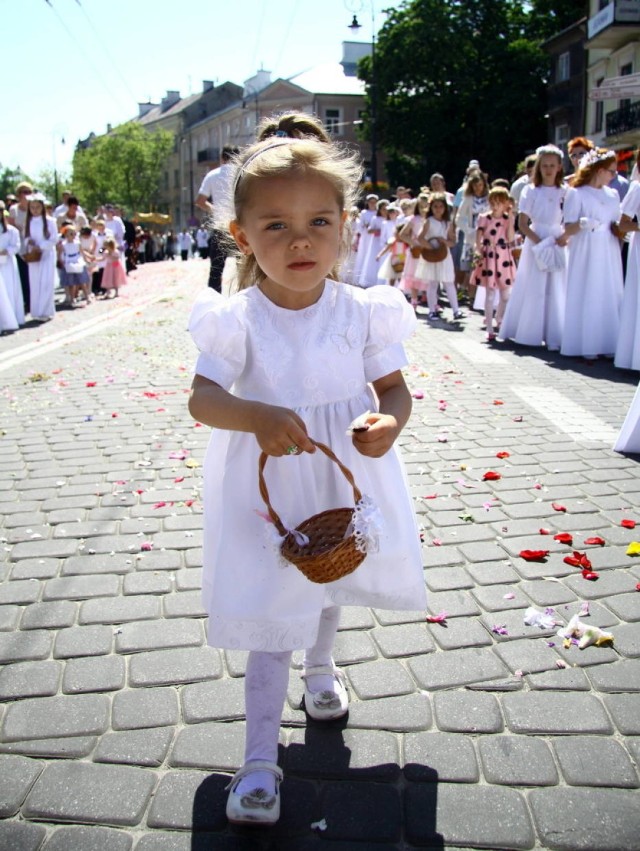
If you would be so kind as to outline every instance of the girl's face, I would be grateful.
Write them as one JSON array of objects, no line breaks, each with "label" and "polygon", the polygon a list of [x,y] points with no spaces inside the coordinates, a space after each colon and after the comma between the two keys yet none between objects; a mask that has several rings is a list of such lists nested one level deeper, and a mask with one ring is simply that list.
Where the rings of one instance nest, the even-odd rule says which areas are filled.
[{"label": "girl's face", "polygon": [[65,231],[65,240],[68,242],[72,242],[74,241],[76,236],[76,232],[69,228]]},{"label": "girl's face", "polygon": [[483,197],[486,193],[486,186],[483,180],[479,180],[472,185],[472,189],[473,193],[476,197]]},{"label": "girl's face", "polygon": [[376,209],[377,203],[377,199],[372,198],[367,201],[367,208],[370,210],[375,211]]},{"label": "girl's face", "polygon": [[496,216],[500,216],[507,212],[509,207],[509,203],[505,201],[496,199],[492,199],[490,202],[490,206],[492,214]]},{"label": "girl's face", "polygon": [[33,217],[38,217],[43,214],[44,208],[42,201],[29,201],[29,211]]},{"label": "girl's face", "polygon": [[594,184],[600,188],[608,185],[618,172],[615,164],[609,164],[597,170],[594,177],[595,177]]},{"label": "girl's face", "polygon": [[541,156],[539,167],[543,184],[547,186],[551,186],[555,184],[556,177],[561,169],[561,163],[559,157],[553,154],[545,154]]},{"label": "girl's face", "polygon": [[442,201],[438,200],[431,203],[431,212],[435,219],[441,220],[445,216],[446,206]]},{"label": "girl's face", "polygon": [[233,221],[229,227],[241,253],[253,255],[267,278],[259,284],[265,295],[278,306],[295,310],[314,304],[320,297],[324,289],[324,281],[338,259],[345,215],[339,205],[335,188],[323,177],[314,174],[266,177],[256,181],[240,220]]}]

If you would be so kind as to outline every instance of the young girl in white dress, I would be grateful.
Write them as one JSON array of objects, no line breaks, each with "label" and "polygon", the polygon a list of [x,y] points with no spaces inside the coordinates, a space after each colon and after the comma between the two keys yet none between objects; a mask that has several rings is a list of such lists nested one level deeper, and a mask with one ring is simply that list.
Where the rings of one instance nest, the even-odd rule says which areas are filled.
[{"label": "young girl in white dress", "polygon": [[564,244],[569,240],[565,320],[560,352],[568,356],[582,356],[590,361],[600,355],[613,356],[617,346],[623,290],[623,278],[620,245],[610,226],[620,219],[620,203],[618,193],[607,186],[617,172],[615,152],[597,148],[584,155],[565,198],[564,213],[564,233],[557,242]]},{"label": "young girl in white dress", "polygon": [[[500,329],[500,339],[511,339],[522,345],[539,346],[545,344],[550,351],[560,350],[566,302],[566,248],[556,245],[563,232],[563,207],[566,190],[563,179],[562,151],[554,145],[545,145],[538,149],[531,183],[525,187],[520,196],[518,223],[520,232],[525,238],[511,294]],[[552,262],[543,263],[536,253],[551,250]],[[534,251],[536,245],[542,246]]]},{"label": "young girl in white dress", "polygon": [[[640,182],[632,181],[621,206],[620,230],[625,233],[631,233],[622,303],[620,329],[614,362],[617,367],[636,370],[640,370],[640,233]],[[640,151],[636,160],[640,164]]]},{"label": "young girl in white dress", "polygon": [[0,331],[14,331],[25,322],[24,307],[21,287],[16,257],[20,247],[20,237],[18,229],[12,225],[8,224],[5,214],[5,203],[0,200]]},{"label": "young girl in white dress", "polygon": [[416,273],[421,255],[420,251],[419,236],[424,226],[430,198],[427,194],[422,193],[417,197],[413,215],[408,218],[399,236],[408,246],[405,263],[400,283],[401,289],[410,296],[412,308],[417,308],[419,295],[426,290],[426,285],[424,280],[418,277]]},{"label": "young girl in white dress", "polygon": [[[317,119],[294,112],[263,121],[257,143],[241,153],[232,185],[232,207],[227,225],[242,255],[238,265],[239,291],[227,299],[210,290],[201,295],[191,312],[190,331],[200,351],[189,406],[192,417],[214,428],[204,464],[204,512],[203,601],[209,616],[208,639],[212,646],[249,650],[245,679],[246,719],[245,764],[231,781],[226,815],[234,823],[274,824],[279,815],[281,770],[276,764],[280,722],[287,688],[292,650],[303,649],[304,705],[309,716],[322,721],[344,716],[349,708],[344,674],[335,667],[331,654],[342,604],[416,610],[426,605],[418,532],[403,467],[394,444],[409,415],[412,402],[400,370],[408,363],[401,343],[416,327],[413,312],[400,292],[391,287],[358,288],[336,282],[336,266],[348,242],[347,214],[357,190],[361,167],[354,154],[333,144]],[[376,543],[367,544],[365,560],[353,573],[327,584],[315,584],[280,556],[277,532],[265,519],[265,504],[258,489],[258,462],[262,451],[268,456],[265,475],[271,503],[289,530],[321,510],[353,504],[353,488],[311,440],[327,443],[352,472],[359,489],[373,500],[362,522],[355,520],[360,535],[375,537],[375,517],[382,519]],[[364,414],[365,427],[348,435],[351,422]]]},{"label": "young girl in white dress", "polygon": [[444,260],[437,262],[430,262],[421,257],[416,272],[418,278],[426,281],[429,320],[439,320],[438,305],[438,294],[440,283],[444,286],[455,321],[464,317],[459,309],[455,282],[455,272],[450,249],[455,245],[455,235],[449,212],[446,195],[442,193],[433,193],[430,197],[425,223],[418,237],[418,242],[425,247],[430,248],[434,247],[433,242],[443,243],[448,249]]},{"label": "young girl in white dress", "polygon": [[354,281],[357,285],[364,286],[363,280],[364,266],[368,251],[369,245],[373,237],[369,230],[369,226],[376,213],[376,206],[379,199],[378,195],[371,193],[366,196],[365,203],[365,207],[361,212],[359,218],[353,245],[353,249],[356,253],[356,259],[354,267]]},{"label": "young girl in white dress", "polygon": [[365,257],[360,279],[360,285],[364,288],[377,285],[380,265],[378,258],[379,251],[384,247],[385,242],[383,236],[384,228],[387,222],[387,209],[389,201],[381,198],[376,205],[376,215],[369,221],[368,232],[370,238],[367,244]]},{"label": "young girl in white dress", "polygon": [[35,246],[42,251],[39,261],[29,263],[30,312],[33,319],[42,322],[52,319],[55,314],[55,305],[54,294],[56,282],[56,246],[58,238],[58,231],[54,218],[46,215],[44,196],[38,193],[29,196],[29,203],[21,252],[23,255]]}]

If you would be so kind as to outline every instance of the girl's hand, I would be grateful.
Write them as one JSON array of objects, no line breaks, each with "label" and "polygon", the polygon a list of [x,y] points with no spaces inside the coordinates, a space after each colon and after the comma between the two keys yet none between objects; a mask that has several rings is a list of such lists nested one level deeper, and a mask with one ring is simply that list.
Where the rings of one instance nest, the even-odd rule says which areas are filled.
[{"label": "girl's hand", "polygon": [[[262,451],[271,456],[279,457],[288,454],[298,454],[303,451],[314,453],[317,449],[308,437],[305,422],[292,410],[276,406],[265,405],[260,407],[254,430],[255,436]],[[292,447],[297,447],[298,453],[286,452]]]},{"label": "girl's hand", "polygon": [[370,425],[367,430],[353,432],[352,441],[355,448],[363,455],[376,458],[381,457],[387,453],[399,435],[400,429],[396,418],[391,415],[374,412],[367,417],[366,422]]}]

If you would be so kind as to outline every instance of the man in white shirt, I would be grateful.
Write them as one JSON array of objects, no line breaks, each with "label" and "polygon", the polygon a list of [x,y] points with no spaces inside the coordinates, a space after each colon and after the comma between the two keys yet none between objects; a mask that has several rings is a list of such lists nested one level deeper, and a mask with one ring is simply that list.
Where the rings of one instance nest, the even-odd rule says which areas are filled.
[{"label": "man in white shirt", "polygon": [[514,213],[517,213],[517,208],[519,204],[520,197],[524,189],[530,182],[533,176],[533,172],[537,158],[535,154],[526,157],[525,162],[525,173],[518,178],[511,186],[510,191],[510,195],[515,199],[515,208]]},{"label": "man in white shirt", "polygon": [[[221,158],[222,163],[219,167],[208,172],[202,182],[195,202],[196,206],[208,213],[213,219],[216,213],[216,207],[222,203],[230,191],[230,183],[233,172],[231,161],[238,150],[230,147],[223,147]],[[222,275],[226,258],[228,251],[218,231],[214,228],[210,231],[209,242],[210,272],[208,286],[219,292],[222,290]]]},{"label": "man in white shirt", "polygon": [[115,207],[111,204],[105,204],[103,208],[105,221],[105,226],[107,230],[111,232],[116,241],[118,249],[123,253],[125,248],[124,242],[125,228],[122,218],[116,215]]},{"label": "man in white shirt", "polygon": [[206,229],[201,225],[197,230],[195,235],[196,247],[201,258],[204,259],[208,256],[209,250],[209,235]]},{"label": "man in white shirt", "polygon": [[191,235],[187,230],[182,230],[177,237],[178,247],[181,255],[182,261],[188,261],[193,241]]}]

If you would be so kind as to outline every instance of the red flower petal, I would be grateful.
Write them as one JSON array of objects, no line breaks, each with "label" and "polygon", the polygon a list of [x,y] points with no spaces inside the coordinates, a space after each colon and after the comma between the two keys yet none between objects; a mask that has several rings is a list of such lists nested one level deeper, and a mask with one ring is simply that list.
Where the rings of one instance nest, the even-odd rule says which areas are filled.
[{"label": "red flower petal", "polygon": [[559,533],[554,536],[554,540],[565,544],[572,545],[573,541],[572,535],[568,533]]},{"label": "red flower petal", "polygon": [[87,381],[85,385],[87,387],[95,387],[97,384],[97,382],[95,381]]},{"label": "red flower petal", "polygon": [[586,569],[590,569],[592,566],[591,561],[587,558],[586,554],[582,553],[578,551],[574,551],[572,556],[568,556],[563,559],[564,562],[568,564]]},{"label": "red flower petal", "polygon": [[496,458],[502,459],[510,457],[510,453],[505,451],[501,451],[496,454]]},{"label": "red flower petal", "polygon": [[605,540],[598,536],[594,536],[584,540],[584,545],[592,545],[605,546]]},{"label": "red flower petal", "polygon": [[503,405],[504,403],[502,400],[498,399],[497,399],[493,401],[493,405]]},{"label": "red flower petal", "polygon": [[547,535],[551,534],[551,531],[545,528],[540,528],[539,530],[539,534],[543,535]]},{"label": "red flower petal", "polygon": [[563,559],[564,563],[565,563],[575,567],[581,567],[581,562],[579,557],[573,556],[567,556]]},{"label": "red flower petal", "polygon": [[636,586],[636,591],[639,591],[640,593],[640,583],[637,583]]},{"label": "red flower petal", "polygon": [[636,525],[636,521],[635,521],[631,519],[623,519],[620,525],[625,528],[633,529]]},{"label": "red flower petal", "polygon": [[490,470],[490,471],[485,472],[483,476],[483,480],[488,481],[486,480],[490,480],[492,481],[501,479],[501,475],[499,473]]},{"label": "red flower petal", "polygon": [[541,561],[545,559],[549,554],[549,550],[522,550],[519,554],[522,558],[528,561]]},{"label": "red flower petal", "polygon": [[591,581],[595,581],[599,578],[599,574],[593,571],[586,569],[586,568],[582,570],[582,574],[585,579]]},{"label": "red flower petal", "polygon": [[562,512],[566,512],[566,507],[561,504],[554,502],[553,504],[552,502],[552,507],[555,511]]}]

